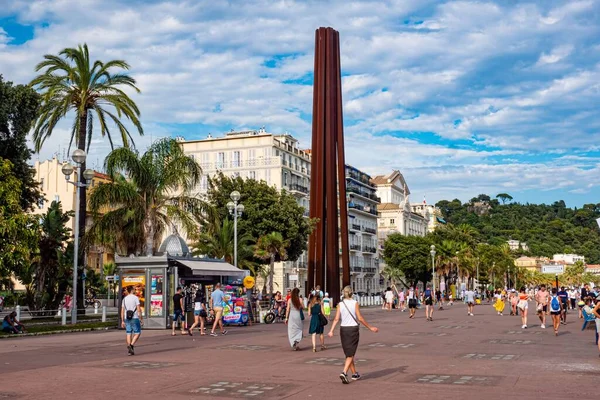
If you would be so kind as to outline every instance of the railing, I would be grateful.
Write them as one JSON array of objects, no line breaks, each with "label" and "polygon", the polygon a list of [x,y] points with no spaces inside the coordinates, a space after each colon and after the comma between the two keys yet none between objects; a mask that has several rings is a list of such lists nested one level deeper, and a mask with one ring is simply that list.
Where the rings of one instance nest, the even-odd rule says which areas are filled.
[{"label": "railing", "polygon": [[380,202],[380,198],[374,194],[366,192],[354,187],[348,186],[347,188],[347,192],[353,193],[372,200],[378,202]]},{"label": "railing", "polygon": [[360,250],[360,245],[358,244],[350,244],[350,249],[353,250]]},{"label": "railing", "polygon": [[363,270],[363,272],[368,274],[372,274],[376,273],[376,271],[377,269],[373,267],[365,267]]},{"label": "railing", "polygon": [[360,227],[361,228],[359,224],[351,224],[352,229],[359,231],[360,231]]},{"label": "railing", "polygon": [[276,166],[281,165],[282,161],[285,162],[278,157],[269,157],[267,158],[259,158],[244,160],[240,160],[217,162],[200,163],[199,165],[203,170],[208,171],[220,169],[239,168],[244,167],[265,166],[272,165]]},{"label": "railing", "polygon": [[359,204],[351,202],[351,203],[348,204],[348,207],[354,209],[361,211],[377,216],[377,210],[371,207],[367,209],[363,206]]},{"label": "railing", "polygon": [[377,230],[373,228],[365,227],[363,227],[363,231],[368,232],[366,233],[376,234],[377,232]]},{"label": "railing", "polygon": [[306,187],[302,185],[296,184],[290,184],[289,186],[289,190],[291,191],[295,191],[307,194],[309,193],[309,189]]},{"label": "railing", "polygon": [[297,262],[297,268],[302,269],[306,269],[307,267],[307,263],[305,262]]},{"label": "railing", "polygon": [[350,268],[352,272],[360,272],[362,271],[362,267],[360,266],[351,266]]},{"label": "railing", "polygon": [[372,187],[372,186],[368,177],[364,175],[362,175],[350,170],[346,170],[346,176],[366,185],[370,187]]},{"label": "railing", "polygon": [[363,246],[362,249],[363,252],[374,253],[376,253],[376,248],[371,246]]}]

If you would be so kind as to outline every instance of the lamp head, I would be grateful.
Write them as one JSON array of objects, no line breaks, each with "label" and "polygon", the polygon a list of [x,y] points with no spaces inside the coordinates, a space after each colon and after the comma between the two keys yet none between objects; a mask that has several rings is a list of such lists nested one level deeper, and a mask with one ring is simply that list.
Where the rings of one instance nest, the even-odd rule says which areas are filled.
[{"label": "lamp head", "polygon": [[91,182],[94,176],[94,171],[90,169],[86,169],[83,173],[83,176],[86,182]]},{"label": "lamp head", "polygon": [[231,191],[230,198],[235,202],[237,202],[240,198],[240,194],[237,190],[232,192]]},{"label": "lamp head", "polygon": [[238,204],[237,208],[238,214],[238,215],[242,215],[245,210],[245,206],[242,204]]},{"label": "lamp head", "polygon": [[71,175],[72,173],[73,175],[74,168],[71,164],[67,163],[64,163],[61,169],[62,172],[65,176],[66,180],[69,180]]},{"label": "lamp head", "polygon": [[85,161],[87,156],[85,151],[84,151],[80,149],[77,149],[73,151],[72,155],[72,159],[75,163],[79,164],[83,164]]},{"label": "lamp head", "polygon": [[230,213],[234,212],[235,204],[231,201],[226,204],[228,205],[226,205]]}]

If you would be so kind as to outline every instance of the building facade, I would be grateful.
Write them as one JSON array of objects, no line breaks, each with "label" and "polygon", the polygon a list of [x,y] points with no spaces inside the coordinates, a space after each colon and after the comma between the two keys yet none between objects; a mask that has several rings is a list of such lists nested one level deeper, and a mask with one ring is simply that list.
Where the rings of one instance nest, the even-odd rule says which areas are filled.
[{"label": "building facade", "polygon": [[[202,196],[208,194],[208,177],[214,177],[219,171],[228,176],[263,181],[279,190],[285,190],[296,197],[298,204],[304,207],[308,217],[311,160],[310,153],[299,149],[298,140],[286,133],[278,135],[266,132],[264,128],[253,131],[231,131],[220,137],[209,136],[202,140],[180,141],[183,151],[194,158],[202,168],[203,175],[195,193]],[[307,257],[304,253],[297,261],[276,263],[274,278],[274,290],[282,291],[291,287],[300,287],[302,292],[307,280]],[[263,288],[264,282],[260,277],[257,281],[257,287]]]},{"label": "building facade", "polygon": [[427,230],[430,234],[432,232],[441,225],[445,225],[446,221],[444,220],[440,209],[434,205],[428,204],[424,201],[421,203],[414,203],[410,204],[412,212],[421,215],[428,220],[427,225]]},{"label": "building facade", "polygon": [[585,264],[585,257],[580,255],[572,254],[554,254],[553,257],[553,261],[558,263],[561,262],[565,264],[566,265],[573,265],[578,262],[583,262],[581,263]]},{"label": "building facade", "polygon": [[511,239],[511,240],[506,241],[509,246],[510,250],[515,251],[521,250],[524,251],[530,251],[526,242],[519,242],[521,241]]},{"label": "building facade", "polygon": [[410,192],[403,176],[399,171],[394,171],[388,175],[382,175],[374,177],[371,182],[375,185],[377,196],[381,198],[381,203],[378,207],[378,240],[380,245],[383,245],[389,234],[398,233],[405,235],[426,236],[429,230],[430,216],[428,208],[424,207],[419,212],[415,212],[409,201]]},{"label": "building facade", "polygon": [[377,241],[377,208],[380,201],[376,193],[377,189],[371,182],[371,177],[363,172],[349,165],[345,165],[347,198],[349,238],[351,284],[354,292],[369,294],[381,291],[379,252]]},{"label": "building facade", "polygon": [[[62,172],[62,167],[66,162],[60,160],[55,157],[52,159],[41,162],[37,161],[34,163],[35,179],[39,184],[44,197],[37,205],[32,214],[41,215],[45,214],[53,201],[61,202],[63,212],[75,211],[76,193],[76,187],[66,181],[65,176]],[[100,274],[104,264],[114,262],[114,254],[109,250],[102,247],[93,246],[86,251],[86,267],[92,269]],[[88,199],[91,191],[100,184],[111,182],[110,177],[102,173],[95,171],[93,179],[88,188]],[[93,222],[93,215],[88,211],[86,219],[86,228],[89,228]],[[74,232],[75,217],[69,219],[68,227]],[[75,170],[71,179],[71,182],[78,178]]]}]

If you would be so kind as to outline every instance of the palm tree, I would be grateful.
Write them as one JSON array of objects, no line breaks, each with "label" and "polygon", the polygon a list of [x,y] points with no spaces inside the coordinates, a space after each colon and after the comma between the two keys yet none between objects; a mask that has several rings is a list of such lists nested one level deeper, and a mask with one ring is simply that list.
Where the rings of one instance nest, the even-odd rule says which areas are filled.
[{"label": "palm tree", "polygon": [[[90,230],[90,235],[96,240],[102,243],[106,238],[116,238],[132,245],[134,250],[139,253],[143,247],[147,256],[151,256],[164,232],[176,221],[186,232],[193,232],[197,227],[192,215],[207,209],[206,203],[189,193],[198,184],[202,170],[193,158],[185,154],[179,144],[173,139],[164,139],[153,143],[141,157],[138,153],[128,148],[120,148],[112,151],[105,160],[106,171],[114,180],[110,183],[101,184],[92,191],[90,198],[90,209],[97,216]],[[109,210],[102,215],[103,210]],[[128,177],[126,180],[121,173]]]},{"label": "palm tree", "polygon": [[[66,48],[57,55],[45,55],[44,60],[36,66],[36,72],[45,70],[29,83],[40,92],[42,101],[33,133],[35,149],[38,153],[46,140],[50,138],[59,121],[66,117],[68,113],[73,112],[74,116],[71,133],[70,147],[75,140],[79,149],[88,151],[93,134],[94,114],[98,120],[101,135],[107,137],[113,149],[113,141],[107,121],[112,121],[119,131],[123,145],[127,147],[133,140],[129,131],[122,121],[123,117],[130,121],[142,136],[143,129],[139,120],[140,111],[135,103],[121,88],[130,88],[139,93],[134,79],[127,75],[119,72],[113,73],[115,69],[128,70],[129,66],[124,60],[112,60],[105,63],[98,60],[91,62],[87,44],[73,48]],[[83,237],[86,227],[86,190],[81,190],[79,196],[79,234]],[[78,265],[83,265],[83,252],[78,255]],[[86,166],[84,161],[81,171],[85,170]]]},{"label": "palm tree", "polygon": [[[197,236],[192,247],[196,249],[193,253],[195,255],[205,255],[212,258],[223,259],[232,264],[234,263],[234,225],[231,220],[225,219],[221,222],[217,217],[210,223],[202,225],[202,231]],[[248,233],[243,233],[237,237],[238,268],[250,270],[253,276],[256,276],[257,268],[257,263],[253,260],[254,252],[254,247],[252,244],[252,238]]]},{"label": "palm tree", "polygon": [[283,260],[287,259],[287,252],[286,250],[289,245],[289,242],[283,239],[282,234],[278,232],[272,232],[272,233],[259,237],[255,250],[255,256],[264,260],[269,260],[270,264],[269,281],[269,291],[273,297],[273,288],[274,266],[276,259]]}]

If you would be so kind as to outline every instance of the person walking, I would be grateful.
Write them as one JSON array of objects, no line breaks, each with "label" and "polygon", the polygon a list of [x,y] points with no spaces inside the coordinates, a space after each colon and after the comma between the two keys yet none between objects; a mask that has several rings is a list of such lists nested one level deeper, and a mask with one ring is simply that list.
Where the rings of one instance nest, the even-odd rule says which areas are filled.
[{"label": "person walking", "polygon": [[320,298],[316,295],[311,295],[310,297],[308,310],[311,318],[310,319],[309,333],[312,337],[313,352],[316,352],[316,336],[319,335],[321,346],[321,350],[325,350],[326,348],[324,340],[324,326],[321,322],[321,316],[324,316],[324,312],[322,303]]},{"label": "person walking", "polygon": [[295,352],[301,349],[298,346],[303,336],[303,320],[304,322],[303,305],[299,296],[299,288],[294,288],[292,291],[291,297],[287,305],[285,322],[288,328],[288,338],[290,345]]},{"label": "person walking", "polygon": [[205,336],[205,324],[207,315],[204,296],[203,292],[200,286],[195,294],[194,303],[194,322],[192,326],[188,330],[189,335],[193,337],[193,331],[199,324],[200,326],[199,330],[201,336]]},{"label": "person walking", "polygon": [[347,373],[349,369],[352,373],[351,379],[355,381],[361,378],[360,374],[356,370],[354,359],[358,345],[360,336],[359,327],[361,323],[368,329],[374,333],[378,333],[378,328],[369,325],[360,312],[360,307],[358,302],[352,298],[353,292],[351,286],[347,286],[343,288],[343,300],[338,304],[335,318],[331,326],[328,336],[333,337],[334,330],[337,324],[341,321],[340,328],[340,334],[341,344],[346,358],[343,370],[339,377],[344,385],[350,383]]},{"label": "person walking", "polygon": [[408,299],[408,303],[410,315],[409,318],[413,319],[416,312],[417,304],[418,303],[417,298],[416,288],[412,287],[409,290],[407,298]]},{"label": "person walking", "polygon": [[600,351],[600,296],[599,296],[595,298],[595,305],[592,311],[594,316],[596,317],[595,321],[596,325],[596,342],[598,347],[599,353]]},{"label": "person walking", "polygon": [[566,322],[568,303],[568,294],[564,286],[563,286],[559,292],[558,290],[557,296],[559,297],[561,304],[561,323],[566,326]]},{"label": "person walking", "polygon": [[546,315],[548,311],[548,307],[549,294],[546,288],[546,285],[542,284],[539,289],[535,295],[536,305],[536,311],[541,322],[541,328],[544,329],[546,328]]},{"label": "person walking", "polygon": [[470,316],[474,316],[473,312],[474,310],[475,298],[475,294],[473,290],[470,289],[465,292],[465,298],[467,305],[467,315]]},{"label": "person walking", "polygon": [[522,325],[522,329],[527,329],[527,325],[528,303],[528,294],[526,293],[526,289],[524,286],[520,288],[519,296],[519,300],[517,304],[517,308],[520,310],[521,314]]},{"label": "person walking", "polygon": [[495,293],[496,301],[494,307],[499,315],[502,317],[505,306],[505,302],[503,301],[503,297],[500,291],[501,290],[497,290],[496,295]]},{"label": "person walking", "polygon": [[331,300],[328,293],[325,293],[323,300],[323,311],[328,321],[330,319],[331,309]]},{"label": "person walking", "polygon": [[185,323],[184,302],[184,297],[182,294],[182,288],[177,286],[176,293],[173,297],[174,311],[172,325],[172,336],[176,336],[175,329],[176,324],[179,324],[181,330],[181,334],[183,335],[187,334],[185,330]]},{"label": "person walking", "polygon": [[385,293],[385,298],[387,312],[392,310],[392,305],[394,301],[394,293],[390,287],[387,287],[387,289]]},{"label": "person walking", "polygon": [[211,313],[214,314],[214,320],[210,335],[217,338],[218,334],[214,332],[219,325],[222,335],[226,335],[228,330],[225,330],[222,319],[224,303],[224,294],[221,288],[221,284],[219,283],[215,284],[215,289],[211,294],[210,306],[211,308]]},{"label": "person walking", "polygon": [[141,334],[141,326],[143,326],[143,322],[140,317],[142,314],[139,298],[133,293],[134,287],[130,285],[126,287],[127,296],[124,297],[122,302],[121,313],[122,328],[126,328],[126,339],[128,354],[132,357],[135,353],[134,347],[138,340]]},{"label": "person walking", "polygon": [[552,295],[550,301],[550,313],[553,321],[553,325],[555,336],[558,336],[558,332],[561,321],[561,309],[562,309],[560,300],[557,293],[557,289],[553,287],[552,290]]},{"label": "person walking", "polygon": [[432,318],[434,309],[433,302],[433,294],[430,287],[428,285],[424,293],[424,301],[426,308],[426,321],[430,321],[434,320]]},{"label": "person walking", "polygon": [[406,308],[405,303],[405,295],[404,290],[402,290],[398,292],[399,310],[400,308],[401,312],[405,312]]}]

